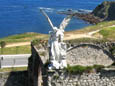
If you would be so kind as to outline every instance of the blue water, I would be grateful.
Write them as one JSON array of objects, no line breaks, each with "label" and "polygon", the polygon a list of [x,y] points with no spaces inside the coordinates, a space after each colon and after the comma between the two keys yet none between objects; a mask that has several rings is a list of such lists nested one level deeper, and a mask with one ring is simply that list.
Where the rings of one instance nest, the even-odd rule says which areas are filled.
[{"label": "blue water", "polygon": [[[92,10],[99,4],[106,0],[0,0],[0,38],[3,37],[5,37],[11,35],[27,32],[31,32],[46,33],[50,30],[50,27],[46,19],[45,18],[39,11],[40,8],[44,9],[47,13],[51,19],[53,23],[55,26],[59,26],[61,22],[65,16],[65,15],[55,13],[58,11],[61,11],[69,9],[77,10],[80,9],[88,10]],[[82,20],[74,18],[73,18],[69,25],[67,26],[65,30],[67,31],[72,30],[79,29],[87,26],[90,25]]]}]

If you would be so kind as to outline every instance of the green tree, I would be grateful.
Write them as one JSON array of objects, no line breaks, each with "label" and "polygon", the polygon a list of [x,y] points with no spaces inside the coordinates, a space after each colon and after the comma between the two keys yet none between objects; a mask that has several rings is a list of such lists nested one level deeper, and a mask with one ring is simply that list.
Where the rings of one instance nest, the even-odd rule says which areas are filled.
[{"label": "green tree", "polygon": [[6,42],[5,41],[1,41],[0,44],[1,50],[1,54],[3,54],[3,49],[6,45]]}]

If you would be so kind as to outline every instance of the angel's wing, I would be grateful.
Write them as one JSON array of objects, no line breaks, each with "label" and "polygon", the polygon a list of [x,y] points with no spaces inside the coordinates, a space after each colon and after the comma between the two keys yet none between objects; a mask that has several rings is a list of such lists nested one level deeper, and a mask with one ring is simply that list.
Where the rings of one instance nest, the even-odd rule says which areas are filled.
[{"label": "angel's wing", "polygon": [[44,16],[45,16],[49,23],[52,29],[54,28],[54,27],[50,19],[46,13],[41,9],[40,10]]},{"label": "angel's wing", "polygon": [[65,18],[64,19],[60,25],[59,29],[65,29],[65,28],[69,23],[69,22],[74,15],[73,13],[72,15],[70,15]]}]

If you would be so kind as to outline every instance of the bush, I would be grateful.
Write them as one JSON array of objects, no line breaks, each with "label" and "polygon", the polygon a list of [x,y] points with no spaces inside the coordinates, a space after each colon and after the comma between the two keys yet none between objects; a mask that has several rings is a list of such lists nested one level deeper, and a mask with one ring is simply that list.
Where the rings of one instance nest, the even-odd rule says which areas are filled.
[{"label": "bush", "polygon": [[101,65],[88,66],[84,67],[86,66],[75,65],[77,66],[70,66],[68,65],[66,69],[69,73],[76,74],[80,73],[81,74],[84,72],[90,73],[95,71],[92,70],[95,69],[97,71],[101,70],[101,69],[105,67]]},{"label": "bush", "polygon": [[94,68],[98,71],[99,71],[103,68],[105,67],[102,65],[94,65],[93,68]]}]

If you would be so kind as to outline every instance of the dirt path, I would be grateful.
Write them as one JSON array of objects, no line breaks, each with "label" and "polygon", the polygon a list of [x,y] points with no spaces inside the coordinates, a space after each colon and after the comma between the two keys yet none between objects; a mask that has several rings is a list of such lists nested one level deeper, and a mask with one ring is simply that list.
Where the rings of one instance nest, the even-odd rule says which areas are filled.
[{"label": "dirt path", "polygon": [[19,46],[30,45],[32,43],[28,42],[18,42],[20,43],[15,43],[6,45],[5,47],[14,47]]},{"label": "dirt path", "polygon": [[111,25],[113,26],[108,26],[111,27],[115,27],[115,25]]},{"label": "dirt path", "polygon": [[[94,34],[99,32],[101,29],[100,30],[92,31],[87,33],[79,34],[69,33],[65,34],[64,40],[68,40],[80,38],[93,38],[98,39],[98,38],[93,36]],[[19,46],[30,45],[32,43],[30,42],[20,42],[18,43],[14,43],[6,45],[6,47],[14,47]],[[107,26],[110,27],[115,27],[115,25],[110,25],[112,26]]]},{"label": "dirt path", "polygon": [[80,38],[94,38],[98,39],[92,35],[94,34],[100,31],[101,30],[95,30],[97,31],[88,32],[90,33],[78,34],[66,34],[64,40],[67,40]]},{"label": "dirt path", "polygon": [[[95,30],[97,31],[88,32],[90,33],[78,34],[71,34],[73,33],[66,34],[64,40],[67,40],[81,38],[97,38],[91,35],[93,35],[94,34],[100,31],[101,30]],[[30,45],[32,43],[30,42],[18,42],[20,43],[15,43],[6,45],[5,47],[14,47],[19,46]]]}]

